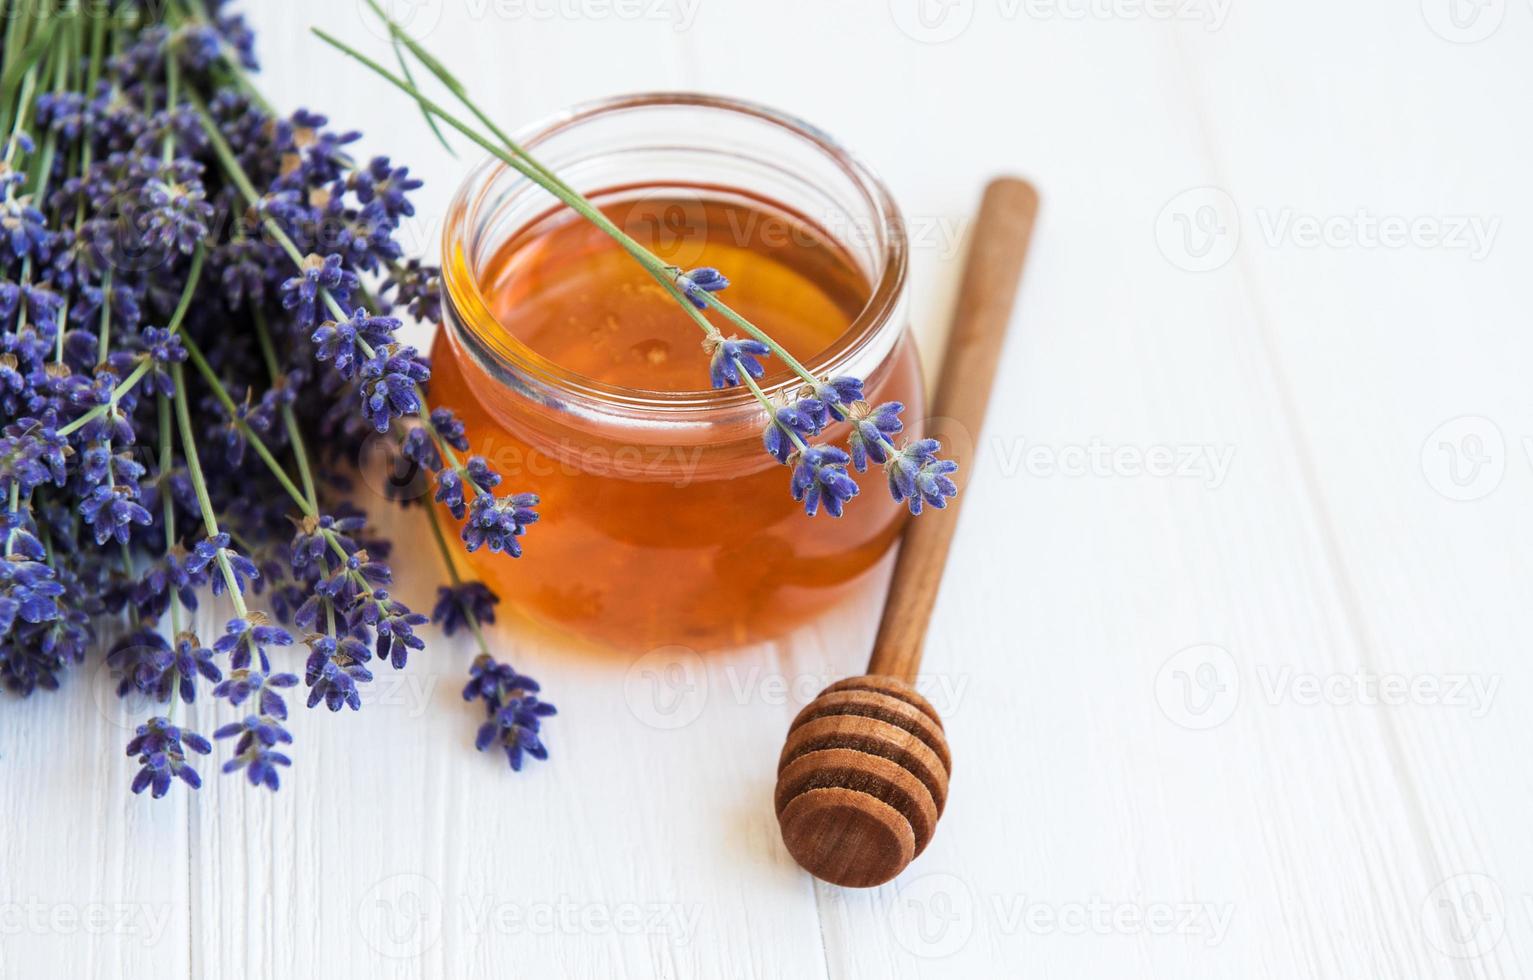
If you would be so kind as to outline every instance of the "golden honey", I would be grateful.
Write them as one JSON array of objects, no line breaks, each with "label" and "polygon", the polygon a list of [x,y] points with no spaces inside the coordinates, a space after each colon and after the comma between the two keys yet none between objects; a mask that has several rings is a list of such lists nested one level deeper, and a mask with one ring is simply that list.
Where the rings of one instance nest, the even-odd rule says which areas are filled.
[{"label": "golden honey", "polygon": [[[870,571],[889,550],[905,519],[875,465],[842,518],[809,517],[789,493],[790,470],[767,455],[760,442],[766,415],[742,390],[711,391],[703,333],[671,295],[605,233],[567,209],[547,206],[487,246],[447,242],[447,323],[433,346],[432,401],[455,409],[466,424],[471,449],[504,477],[499,491],[538,493],[541,519],[527,531],[522,559],[481,551],[465,558],[502,599],[500,610],[598,647],[639,653],[672,644],[702,650],[780,636],[837,602],[868,601]],[[886,276],[870,277],[857,254],[822,224],[778,200],[723,185],[649,187],[628,185],[588,194],[615,223],[667,262],[686,268],[717,266],[733,283],[720,297],[814,369],[862,376],[869,402],[903,401],[908,421],[923,417],[920,369]],[[761,383],[779,400],[792,397],[798,384],[774,356]],[[844,443],[844,427],[834,427],[821,438]],[[726,336],[739,333],[710,311]]]}]

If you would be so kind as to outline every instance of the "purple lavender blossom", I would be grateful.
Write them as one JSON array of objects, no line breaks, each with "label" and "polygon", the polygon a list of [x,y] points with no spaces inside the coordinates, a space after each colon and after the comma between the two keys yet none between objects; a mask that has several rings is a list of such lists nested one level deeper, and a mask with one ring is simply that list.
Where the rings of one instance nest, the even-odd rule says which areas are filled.
[{"label": "purple lavender blossom", "polygon": [[715,389],[742,385],[744,376],[759,378],[764,374],[765,368],[757,358],[771,354],[770,348],[763,342],[753,339],[725,338],[710,335],[704,342],[704,347],[710,354],[710,380]]},{"label": "purple lavender blossom", "polygon": [[794,499],[803,502],[806,514],[813,517],[822,503],[832,517],[841,517],[845,503],[860,492],[858,486],[846,472],[849,456],[843,451],[833,446],[814,446],[801,451],[790,463],[794,466],[791,482],[791,491]]}]

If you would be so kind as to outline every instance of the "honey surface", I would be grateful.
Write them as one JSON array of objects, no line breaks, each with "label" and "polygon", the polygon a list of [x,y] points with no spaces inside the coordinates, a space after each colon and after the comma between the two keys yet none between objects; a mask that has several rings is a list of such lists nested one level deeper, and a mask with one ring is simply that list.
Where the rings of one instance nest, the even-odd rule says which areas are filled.
[{"label": "honey surface", "polygon": [[[629,388],[688,392],[708,387],[707,359],[699,326],[679,308],[673,296],[599,228],[566,212],[553,228],[509,240],[490,264],[481,282],[500,327],[557,364],[592,379]],[[840,337],[865,305],[869,292],[866,280],[839,248],[802,221],[746,205],[683,197],[645,197],[603,208],[613,221],[668,263],[688,269],[707,264],[725,271],[733,282],[722,298],[800,359],[815,355]],[[719,319],[726,336],[740,332]]]},{"label": "honey surface", "polygon": [[[876,471],[860,477],[864,489],[843,518],[807,517],[789,494],[789,471],[762,452],[758,433],[718,444],[669,446],[663,432],[565,426],[557,416],[535,411],[491,383],[442,330],[434,348],[432,398],[457,410],[466,423],[473,453],[484,455],[507,478],[503,488],[540,494],[542,519],[528,531],[523,559],[477,552],[468,559],[514,613],[600,648],[642,652],[672,643],[702,650],[779,635],[830,604],[866,592],[866,573],[890,547],[902,520]],[[568,215],[537,224],[510,239],[479,277],[496,325],[559,366],[610,384],[647,390],[696,391],[708,388],[708,361],[699,327],[647,273],[600,230]],[[845,334],[867,301],[870,286],[842,250],[804,223],[743,199],[649,198],[603,209],[640,242],[683,269],[715,265],[733,281],[723,298],[803,360],[811,360]],[[908,420],[921,418],[920,378],[912,344],[904,338],[886,363],[868,377],[870,401],[906,401]],[[769,357],[767,381],[784,368]]]}]

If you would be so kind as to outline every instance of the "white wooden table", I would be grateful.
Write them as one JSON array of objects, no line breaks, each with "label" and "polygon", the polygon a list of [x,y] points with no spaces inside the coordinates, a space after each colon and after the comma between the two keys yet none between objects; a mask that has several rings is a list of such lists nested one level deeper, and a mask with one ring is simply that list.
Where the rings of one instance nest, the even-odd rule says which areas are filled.
[{"label": "white wooden table", "polygon": [[[415,23],[501,118],[518,126],[578,100],[625,91],[688,87],[750,97],[814,119],[875,163],[905,206],[914,234],[914,309],[924,350],[939,351],[968,217],[986,175],[1013,170],[1034,179],[1046,198],[1014,332],[931,638],[926,685],[947,720],[957,762],[951,804],[931,849],[895,884],[861,893],[815,884],[782,851],[770,805],[774,761],[788,719],[825,681],[859,669],[873,626],[857,609],[792,639],[662,675],[529,647],[503,629],[496,637],[562,708],[547,730],[555,759],[516,777],[469,746],[478,719],[457,697],[470,653],[440,640],[401,675],[384,674],[360,715],[296,712],[296,765],[274,797],[226,777],[158,804],[127,794],[126,714],[101,674],[79,673],[63,692],[0,707],[0,977],[132,977],[1494,977],[1522,975],[1533,956],[1528,594],[1533,588],[1533,333],[1530,318],[1533,7],[1523,0],[1204,0],[931,0],[921,20],[913,0],[430,0]],[[430,178],[412,234],[433,251],[445,202],[464,166],[434,145],[417,113],[304,33],[311,23],[372,42],[352,0],[264,0],[250,8],[275,103],[321,109]],[[425,606],[434,582],[424,570],[400,591]]]}]

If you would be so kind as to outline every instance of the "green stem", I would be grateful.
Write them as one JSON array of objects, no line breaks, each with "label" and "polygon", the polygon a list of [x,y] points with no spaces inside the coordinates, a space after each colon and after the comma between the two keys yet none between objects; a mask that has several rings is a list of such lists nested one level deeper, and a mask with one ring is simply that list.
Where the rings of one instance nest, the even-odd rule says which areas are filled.
[{"label": "green stem", "polygon": [[[471,141],[549,192],[608,235],[641,264],[668,292],[691,312],[696,312],[675,280],[678,270],[656,256],[621,229],[588,200],[556,178],[551,178],[545,168],[491,142],[445,108],[410,86],[407,81],[395,75],[379,63],[319,28],[313,28],[314,33],[327,43],[353,58],[417,101],[423,109],[432,113]],[[717,334],[717,329],[699,314],[693,318],[710,335]]]},{"label": "green stem", "polygon": [[[9,504],[9,511],[19,519],[20,508],[19,481],[12,480],[10,485]],[[13,527],[8,531],[5,552],[6,556],[10,555],[17,529]]]},{"label": "green stem", "polygon": [[769,398],[737,358],[735,364],[739,376],[768,414],[770,420],[770,424],[778,426],[798,447],[801,452],[808,447],[797,432],[782,425],[776,420],[775,407]]},{"label": "green stem", "polygon": [[[114,410],[122,397],[133,388],[152,367],[154,363],[146,359],[140,362],[129,375],[114,388],[106,404],[98,406],[59,429],[57,434],[62,437],[68,436],[92,420]],[[199,282],[205,258],[205,249],[200,243],[193,255],[192,263],[177,306],[167,327],[171,335],[177,334],[189,309],[192,297]],[[189,338],[184,338],[186,343],[190,343]]]},{"label": "green stem", "polygon": [[[238,407],[198,346],[189,337],[184,342],[193,365],[206,381],[235,426],[288,494],[300,511],[308,517],[317,519],[320,515],[317,502],[310,499],[293,482],[262,438],[238,415]],[[332,530],[323,530],[323,534],[331,548],[344,562],[349,556]],[[375,591],[358,573],[352,573],[353,578],[364,592],[370,595]]]},{"label": "green stem", "polygon": [[[33,186],[32,193],[40,208],[46,200],[46,193],[57,148],[56,134],[50,129],[43,140],[42,152],[34,162],[34,168],[32,178]],[[64,91],[67,85],[68,58],[55,46],[52,56],[54,75],[53,91],[57,92]]]},{"label": "green stem", "polygon": [[[109,266],[102,277],[102,303],[98,331],[98,357],[100,361],[105,361],[110,350],[113,269]],[[62,345],[59,354],[60,361],[62,361]]]},{"label": "green stem", "polygon": [[[281,400],[281,413],[302,482],[305,497],[312,508],[317,511],[318,505],[316,488],[300,426],[291,405],[285,400]],[[285,385],[286,381],[282,376],[264,313],[259,306],[253,306],[252,310],[258,339],[273,386]]]},{"label": "green stem", "polygon": [[[167,111],[173,110],[177,104],[177,94],[179,79],[178,59],[174,50],[167,49],[165,58],[167,79],[166,84],[166,99]],[[162,142],[162,160],[165,165],[169,166],[174,158],[174,123],[169,121]]]},{"label": "green stem", "polygon": [[188,336],[183,341],[193,365],[203,377],[235,426],[306,515],[313,517],[319,517],[317,505],[311,505],[305,495],[292,481],[265,443],[240,415],[236,404],[200,349]]},{"label": "green stem", "polygon": [[[505,146],[497,146],[466,123],[418,90],[409,80],[395,75],[381,64],[323,30],[312,29],[322,40],[358,61],[417,102],[424,111],[436,117],[550,193],[602,230],[642,265],[664,287],[710,338],[720,335],[716,327],[693,306],[688,295],[675,281],[682,270],[663,261],[616,225],[592,203],[518,145],[469,99],[464,89],[451,74],[385,16],[373,0],[367,0],[390,25],[391,31],[414,53]],[[767,345],[794,373],[811,386],[821,381],[775,340],[710,292],[701,294],[706,303],[751,336]]]},{"label": "green stem", "polygon": [[[261,197],[219,131],[205,105],[194,94],[188,93],[188,99],[197,109],[200,123],[208,136],[215,153],[229,178],[251,206],[259,206]],[[420,407],[418,414],[444,459],[453,469],[461,469],[462,465],[453,449],[431,424],[429,402],[423,389],[416,385],[413,390]],[[280,225],[269,216],[262,215],[262,224],[301,272],[305,268],[306,258]],[[338,321],[349,320],[349,315],[327,289],[320,288],[320,296],[333,317]],[[365,356],[370,358],[376,354],[373,348],[358,337],[358,343]],[[475,495],[479,492],[469,480],[466,484]]]},{"label": "green stem", "polygon": [[[216,538],[220,532],[218,520],[209,495],[196,446],[196,438],[192,428],[188,407],[189,396],[181,364],[175,362],[171,367],[175,393],[175,411],[179,425],[182,446],[192,484],[201,509],[206,532],[209,538]],[[241,590],[224,550],[220,548],[217,553],[217,561],[238,617],[244,619],[248,617]]]},{"label": "green stem", "polygon": [[[444,564],[448,572],[450,581],[454,587],[462,587],[463,581],[457,569],[452,550],[440,525],[440,520],[434,504],[428,502],[425,506],[429,524]],[[481,655],[490,656],[489,646],[477,617],[465,603],[458,602],[459,608],[476,639]]]},{"label": "green stem", "polygon": [[[175,509],[169,479],[173,461],[173,445],[170,400],[162,393],[157,396],[157,408],[160,446],[159,465],[160,491],[165,529],[165,547],[167,555],[175,548]],[[170,607],[173,635],[181,633],[179,593],[175,588],[170,588]]]}]

